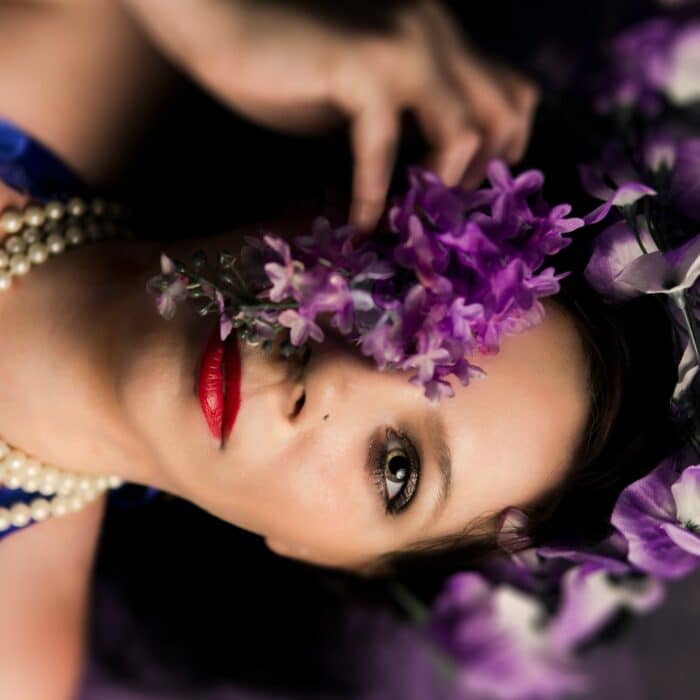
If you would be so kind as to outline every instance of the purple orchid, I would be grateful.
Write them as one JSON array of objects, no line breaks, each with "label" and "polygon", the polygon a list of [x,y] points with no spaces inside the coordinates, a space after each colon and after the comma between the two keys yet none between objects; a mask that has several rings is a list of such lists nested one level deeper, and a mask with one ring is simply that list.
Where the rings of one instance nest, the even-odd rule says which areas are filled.
[{"label": "purple orchid", "polygon": [[623,535],[628,542],[630,562],[642,570],[664,579],[676,579],[688,573],[700,565],[700,465],[690,466],[679,472],[673,460],[667,460],[647,476],[627,487],[619,497],[612,518],[612,523]]},{"label": "purple orchid", "polygon": [[547,633],[545,609],[536,599],[505,585],[493,586],[477,573],[461,573],[451,576],[434,606],[428,625],[432,637],[457,665],[458,684],[468,696],[499,698],[505,700],[520,700],[554,698],[583,688],[582,678],[572,669],[572,660],[564,651],[551,644]]}]

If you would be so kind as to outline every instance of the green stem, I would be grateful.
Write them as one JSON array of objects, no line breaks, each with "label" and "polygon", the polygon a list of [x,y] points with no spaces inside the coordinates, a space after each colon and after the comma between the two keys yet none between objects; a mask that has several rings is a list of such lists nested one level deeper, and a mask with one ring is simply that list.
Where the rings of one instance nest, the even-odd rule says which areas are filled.
[{"label": "green stem", "polygon": [[402,584],[395,580],[391,580],[388,584],[389,589],[397,602],[410,617],[419,625],[423,625],[427,620],[429,613],[429,608],[426,606]]},{"label": "green stem", "polygon": [[698,337],[700,334],[693,314],[688,311],[684,290],[671,295],[674,301],[680,309],[686,324],[688,335],[694,351],[697,360],[700,362],[700,349],[698,345]]}]

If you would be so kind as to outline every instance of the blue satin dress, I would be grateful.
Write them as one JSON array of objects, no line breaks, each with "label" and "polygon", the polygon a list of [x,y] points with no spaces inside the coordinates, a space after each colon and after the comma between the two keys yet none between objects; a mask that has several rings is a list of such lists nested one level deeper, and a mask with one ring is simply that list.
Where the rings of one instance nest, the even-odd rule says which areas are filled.
[{"label": "blue satin dress", "polygon": [[[38,201],[47,201],[53,199],[64,201],[73,196],[89,197],[91,193],[87,185],[64,163],[53,153],[34,138],[13,124],[0,118],[0,179],[13,189]],[[147,488],[132,484],[125,484],[120,488],[109,492],[109,502],[121,507],[128,507],[149,501],[159,492],[155,489]],[[0,506],[7,507],[20,501],[29,503],[40,495],[35,493],[29,493],[0,486]],[[21,528],[12,527],[0,533],[0,540],[4,537]]]}]

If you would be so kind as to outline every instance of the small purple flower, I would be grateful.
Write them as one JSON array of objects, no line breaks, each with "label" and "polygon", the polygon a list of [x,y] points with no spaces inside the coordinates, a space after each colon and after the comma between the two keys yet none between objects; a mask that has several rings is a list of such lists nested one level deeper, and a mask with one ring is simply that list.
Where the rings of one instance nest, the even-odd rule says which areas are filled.
[{"label": "small purple flower", "polygon": [[178,273],[173,261],[163,252],[160,259],[161,265],[161,275],[151,278],[148,282],[146,287],[148,292],[156,299],[157,310],[163,318],[169,320],[174,317],[177,303],[187,298],[187,285],[189,280],[185,275]]},{"label": "small purple flower", "polygon": [[275,302],[279,302],[292,295],[295,288],[295,281],[304,269],[304,265],[300,262],[292,259],[289,245],[279,237],[265,234],[264,241],[283,259],[283,264],[269,262],[264,265],[264,269],[272,285],[269,291],[269,298]]},{"label": "small purple flower", "polygon": [[687,574],[700,564],[700,465],[688,466],[680,473],[672,460],[667,460],[644,478],[630,485],[621,493],[614,510],[611,523],[623,534],[628,543],[630,562],[641,569],[664,579],[675,579]]},{"label": "small purple flower", "polygon": [[278,321],[284,326],[290,328],[290,340],[293,345],[299,346],[307,342],[309,337],[318,342],[322,342],[325,336],[321,328],[315,323],[314,319],[307,316],[293,309],[286,309],[279,314]]}]

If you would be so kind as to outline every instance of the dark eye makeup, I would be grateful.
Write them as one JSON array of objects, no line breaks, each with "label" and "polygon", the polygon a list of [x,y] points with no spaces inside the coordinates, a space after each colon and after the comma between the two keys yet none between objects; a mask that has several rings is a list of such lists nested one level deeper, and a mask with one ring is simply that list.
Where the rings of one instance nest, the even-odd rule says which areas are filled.
[{"label": "dark eye makeup", "polygon": [[374,481],[385,506],[386,514],[392,516],[398,515],[404,511],[414,499],[417,492],[421,469],[421,462],[415,444],[405,432],[388,428],[385,432],[385,437],[383,441],[372,440],[370,447]]}]

